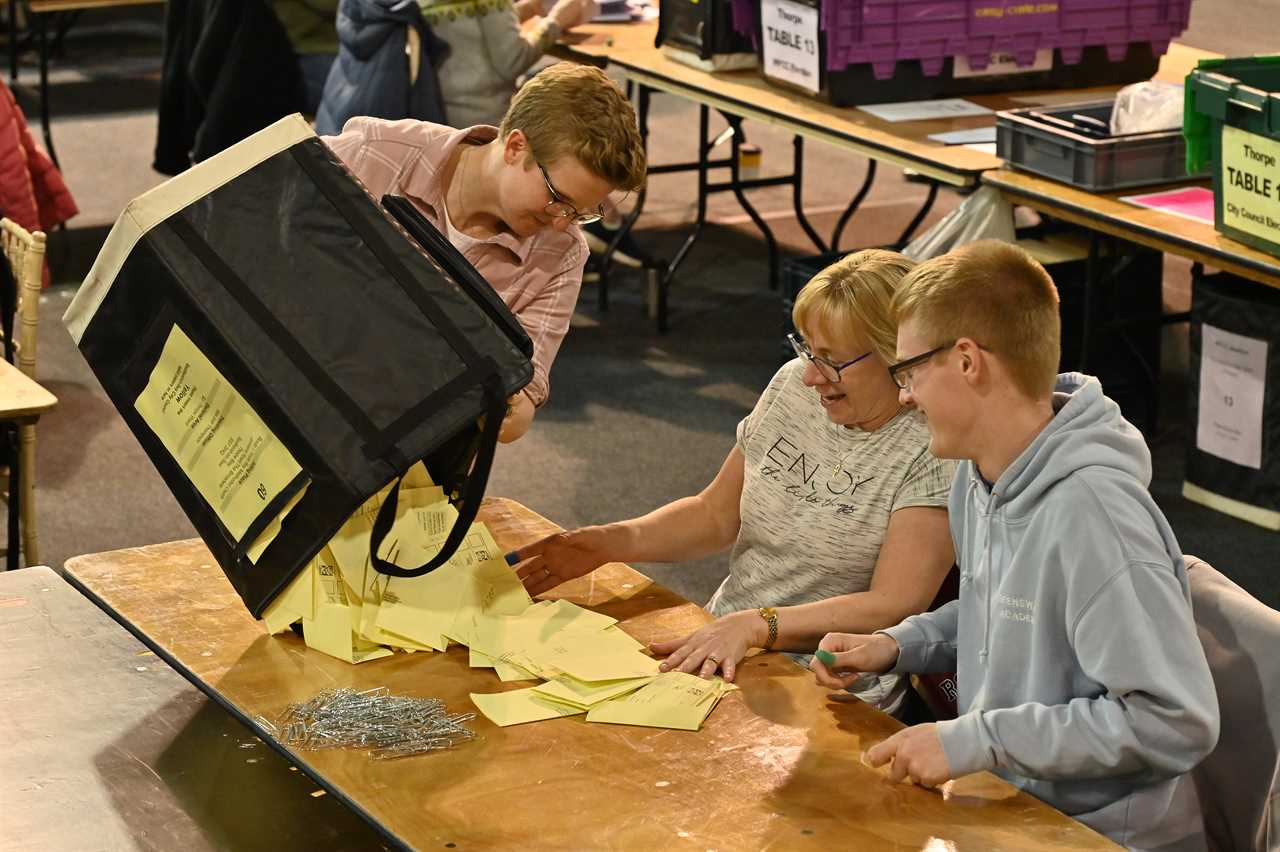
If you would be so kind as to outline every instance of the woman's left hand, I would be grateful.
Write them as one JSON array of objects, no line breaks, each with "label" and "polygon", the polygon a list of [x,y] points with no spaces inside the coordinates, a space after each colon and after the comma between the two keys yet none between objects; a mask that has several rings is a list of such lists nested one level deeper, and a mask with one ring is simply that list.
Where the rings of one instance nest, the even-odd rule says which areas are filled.
[{"label": "woman's left hand", "polygon": [[742,611],[725,616],[684,638],[650,644],[649,648],[655,655],[669,655],[659,668],[662,672],[675,670],[696,674],[709,680],[718,670],[722,671],[724,680],[732,682],[735,677],[737,664],[745,657],[748,650],[761,644],[763,640],[758,628],[766,623],[755,611]]}]

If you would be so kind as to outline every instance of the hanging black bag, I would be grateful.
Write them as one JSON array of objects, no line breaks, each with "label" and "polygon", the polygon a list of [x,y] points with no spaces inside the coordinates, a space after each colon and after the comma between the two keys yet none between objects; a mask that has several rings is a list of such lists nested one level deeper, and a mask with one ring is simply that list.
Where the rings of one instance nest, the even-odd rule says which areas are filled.
[{"label": "hanging black bag", "polygon": [[438,555],[425,565],[407,569],[376,560],[377,547],[394,517],[396,487],[373,529],[374,565],[399,577],[427,573],[450,558],[474,518],[484,491],[508,397],[532,379],[532,342],[489,285],[445,239],[402,198],[375,203],[300,116],[290,116],[138,198],[122,213],[64,319],[92,370],[250,610],[257,616],[366,500],[421,459],[458,508],[459,518]]}]

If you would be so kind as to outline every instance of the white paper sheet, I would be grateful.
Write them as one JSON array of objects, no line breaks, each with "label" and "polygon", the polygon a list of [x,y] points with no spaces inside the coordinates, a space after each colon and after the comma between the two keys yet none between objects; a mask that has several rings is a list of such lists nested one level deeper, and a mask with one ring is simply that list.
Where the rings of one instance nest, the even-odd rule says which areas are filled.
[{"label": "white paper sheet", "polygon": [[1267,342],[1226,331],[1203,323],[1198,420],[1196,444],[1200,450],[1246,467],[1260,470],[1267,353]]},{"label": "white paper sheet", "polygon": [[957,145],[994,144],[996,140],[996,129],[993,125],[988,127],[972,128],[928,135],[928,139],[947,145]]},{"label": "white paper sheet", "polygon": [[863,111],[887,122],[895,122],[941,119],[992,114],[992,110],[960,98],[885,103],[857,107]]},{"label": "white paper sheet", "polygon": [[818,41],[818,9],[787,0],[764,0],[761,6],[762,24],[761,37],[763,41],[763,69],[768,76],[794,84],[816,93],[820,90],[820,75]]}]

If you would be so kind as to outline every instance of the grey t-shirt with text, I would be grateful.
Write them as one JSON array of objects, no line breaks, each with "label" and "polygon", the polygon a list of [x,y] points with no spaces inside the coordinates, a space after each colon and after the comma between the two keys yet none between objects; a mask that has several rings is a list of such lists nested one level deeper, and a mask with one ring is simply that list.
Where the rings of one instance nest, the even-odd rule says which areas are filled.
[{"label": "grey t-shirt with text", "polygon": [[934,458],[928,451],[929,432],[921,414],[908,408],[873,433],[832,423],[819,403],[817,392],[801,383],[803,363],[797,359],[785,364],[772,379],[752,412],[737,427],[737,445],[745,459],[740,531],[730,557],[730,572],[707,606],[717,616],[744,609],[801,604],[868,590],[891,513],[898,509],[916,506],[945,507],[955,468],[954,462]]}]

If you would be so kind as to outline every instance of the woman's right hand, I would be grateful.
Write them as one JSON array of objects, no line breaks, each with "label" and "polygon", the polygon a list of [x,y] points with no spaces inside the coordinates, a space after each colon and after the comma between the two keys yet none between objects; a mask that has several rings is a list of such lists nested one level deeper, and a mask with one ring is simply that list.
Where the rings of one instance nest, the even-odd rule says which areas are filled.
[{"label": "woman's right hand", "polygon": [[591,20],[597,13],[597,8],[594,0],[558,0],[546,16],[558,23],[562,30],[567,30]]},{"label": "woman's right hand", "polygon": [[834,665],[824,664],[816,655],[809,664],[819,685],[834,689],[846,689],[865,673],[881,674],[889,670],[897,661],[900,650],[896,640],[886,634],[860,634],[828,633],[820,643],[818,648],[832,653],[835,657]]},{"label": "woman's right hand", "polygon": [[614,559],[609,552],[608,534],[605,527],[591,526],[554,534],[518,550],[519,560],[514,569],[532,597],[568,581],[589,573],[601,565]]}]

